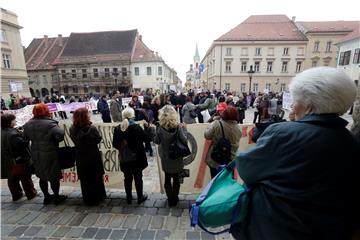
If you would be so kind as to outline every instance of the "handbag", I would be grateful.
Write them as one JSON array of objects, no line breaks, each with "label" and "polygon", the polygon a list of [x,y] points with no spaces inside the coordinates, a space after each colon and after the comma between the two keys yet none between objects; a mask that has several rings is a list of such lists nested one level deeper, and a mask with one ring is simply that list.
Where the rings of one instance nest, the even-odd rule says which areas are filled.
[{"label": "handbag", "polygon": [[175,135],[175,138],[171,144],[170,142],[169,151],[169,156],[172,160],[173,159],[183,158],[190,155],[191,153],[191,152],[187,144],[182,142],[179,136],[179,126]]},{"label": "handbag", "polygon": [[60,169],[66,169],[71,168],[75,166],[75,147],[71,147],[67,145],[66,141],[64,139],[65,146],[58,149],[58,159],[60,167]]},{"label": "handbag", "polygon": [[125,164],[129,163],[134,162],[137,160],[137,156],[136,152],[134,152],[130,149],[126,140],[123,140],[119,155],[120,155],[120,163]]},{"label": "handbag", "polygon": [[190,211],[190,216],[191,226],[194,227],[197,225],[205,231],[211,234],[215,235],[231,231],[230,228],[217,232],[212,232],[207,229],[209,227],[218,227],[241,222],[245,219],[248,208],[249,196],[248,194],[252,189],[238,183],[233,177],[233,171],[235,167],[235,162],[232,161],[218,173],[206,187],[200,195],[194,204],[192,204]]}]

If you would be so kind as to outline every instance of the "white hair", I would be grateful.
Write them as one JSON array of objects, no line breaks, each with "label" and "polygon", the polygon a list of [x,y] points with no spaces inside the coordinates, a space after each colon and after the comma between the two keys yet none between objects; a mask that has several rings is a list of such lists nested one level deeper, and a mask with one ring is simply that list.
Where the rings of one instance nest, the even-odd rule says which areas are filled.
[{"label": "white hair", "polygon": [[335,113],[342,115],[350,108],[356,97],[356,88],[355,84],[347,74],[343,70],[329,67],[317,67],[304,71],[293,78],[289,87],[292,98],[294,103],[310,109],[310,114]]},{"label": "white hair", "polygon": [[126,131],[129,126],[129,121],[127,120],[135,118],[135,112],[133,108],[129,107],[128,107],[126,108],[122,111],[122,116],[124,120],[120,123],[120,128],[122,132]]}]

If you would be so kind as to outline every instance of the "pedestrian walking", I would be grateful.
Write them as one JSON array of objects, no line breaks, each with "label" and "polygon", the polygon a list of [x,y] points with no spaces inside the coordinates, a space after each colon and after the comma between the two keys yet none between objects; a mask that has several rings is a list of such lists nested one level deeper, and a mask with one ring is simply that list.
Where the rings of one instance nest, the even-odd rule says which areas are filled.
[{"label": "pedestrian walking", "polygon": [[100,113],[101,113],[103,122],[106,123],[111,123],[110,110],[109,106],[107,102],[107,98],[106,95],[103,95],[99,100],[97,104],[97,108]]},{"label": "pedestrian walking", "polygon": [[120,92],[118,91],[113,91],[112,96],[112,98],[110,102],[110,109],[111,117],[114,122],[121,122],[122,120],[122,102],[120,96]]},{"label": "pedestrian walking", "polygon": [[196,111],[197,107],[192,103],[192,99],[189,95],[186,99],[186,103],[182,108],[183,122],[187,124],[191,124],[196,123],[196,119],[197,115]]}]

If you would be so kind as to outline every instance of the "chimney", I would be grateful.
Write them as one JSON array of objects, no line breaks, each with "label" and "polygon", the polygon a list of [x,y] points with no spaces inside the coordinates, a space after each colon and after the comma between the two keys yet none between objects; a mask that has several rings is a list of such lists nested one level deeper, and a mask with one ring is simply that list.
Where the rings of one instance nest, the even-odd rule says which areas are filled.
[{"label": "chimney", "polygon": [[142,40],[142,35],[138,35],[140,36],[138,37],[141,42]]},{"label": "chimney", "polygon": [[296,18],[296,16],[293,16],[292,18],[292,22],[295,22]]},{"label": "chimney", "polygon": [[48,46],[48,35],[44,35],[44,42],[46,49]]},{"label": "chimney", "polygon": [[58,36],[59,46],[62,47],[63,45],[63,43],[62,34],[58,34]]}]

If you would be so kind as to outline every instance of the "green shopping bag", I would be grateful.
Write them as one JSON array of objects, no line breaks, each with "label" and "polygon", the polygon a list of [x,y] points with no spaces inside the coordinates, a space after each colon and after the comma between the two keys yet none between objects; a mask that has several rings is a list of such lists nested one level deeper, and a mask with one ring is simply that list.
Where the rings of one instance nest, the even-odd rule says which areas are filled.
[{"label": "green shopping bag", "polygon": [[195,226],[197,225],[206,231],[212,234],[220,234],[229,231],[229,229],[214,233],[207,230],[206,227],[218,227],[226,225],[231,225],[243,221],[247,213],[248,201],[248,192],[251,190],[245,186],[238,183],[233,177],[233,170],[235,167],[235,162],[233,161],[226,166],[207,186],[203,191],[194,204],[193,203],[190,210],[191,226]]}]

